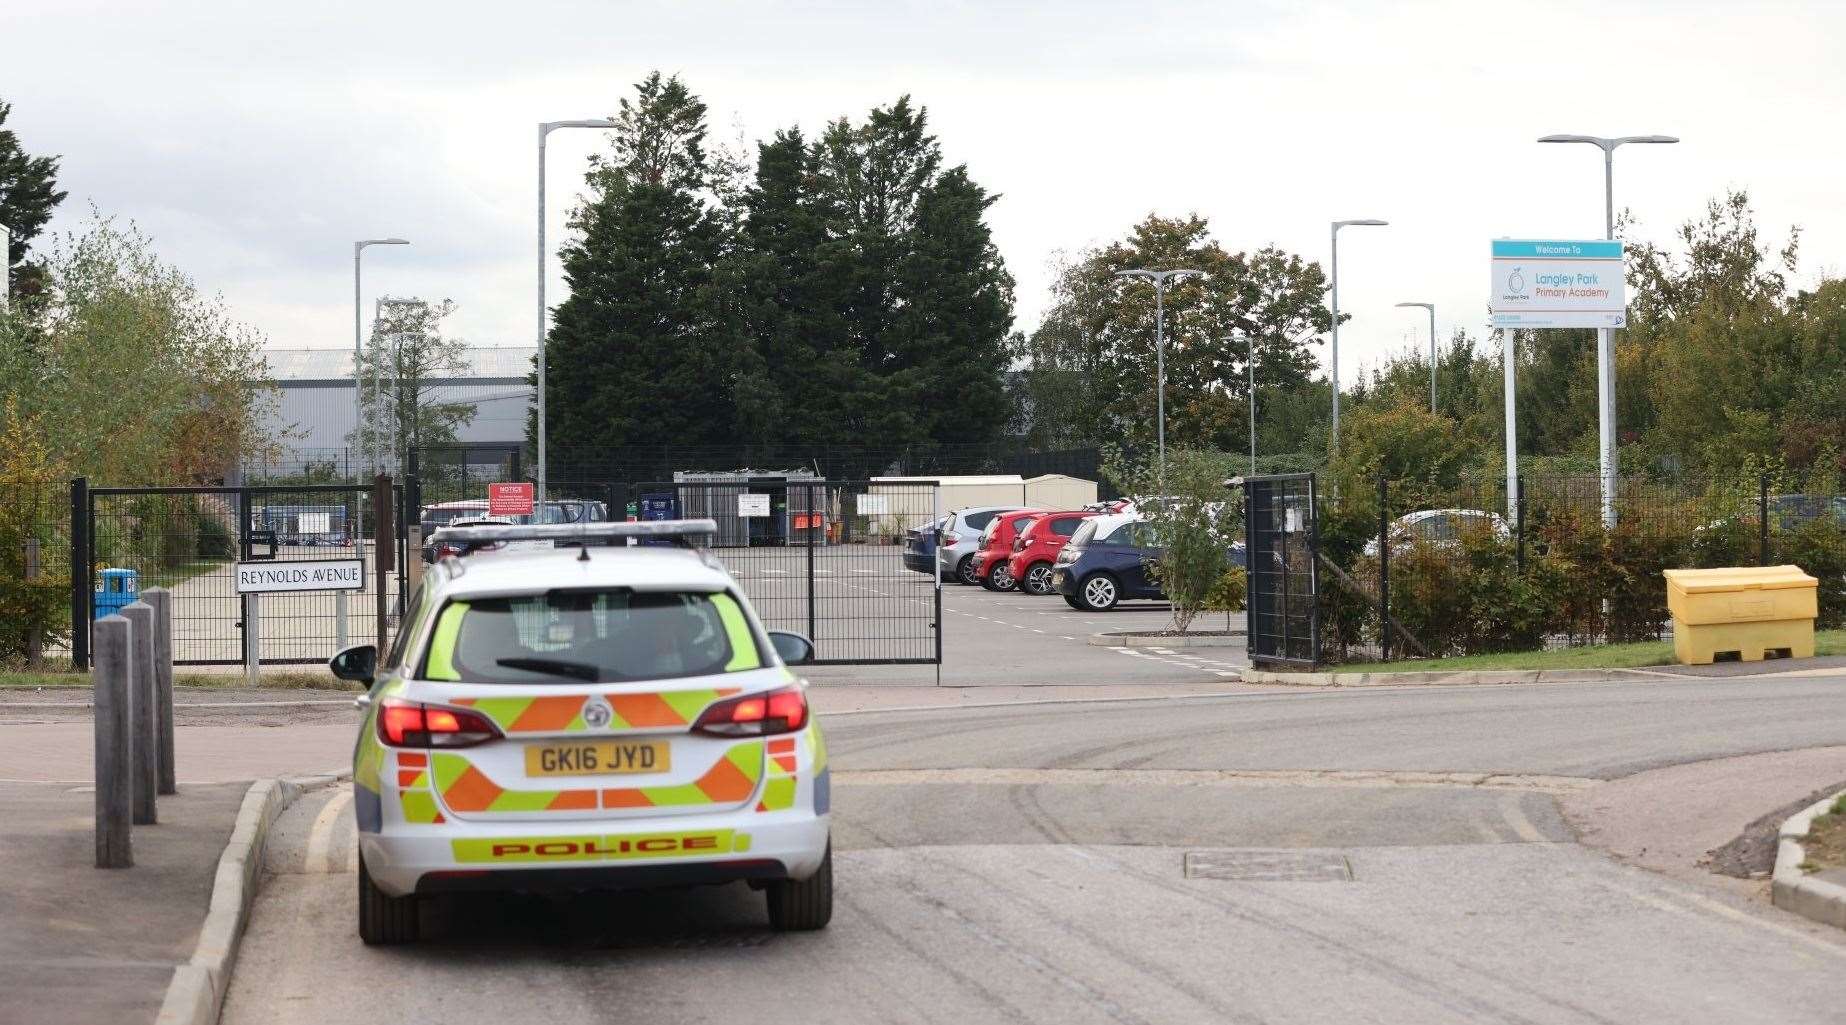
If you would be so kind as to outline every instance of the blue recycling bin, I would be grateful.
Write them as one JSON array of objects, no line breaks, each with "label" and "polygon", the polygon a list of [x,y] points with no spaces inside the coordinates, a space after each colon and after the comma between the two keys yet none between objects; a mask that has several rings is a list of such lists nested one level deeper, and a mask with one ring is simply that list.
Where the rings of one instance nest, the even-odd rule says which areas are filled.
[{"label": "blue recycling bin", "polygon": [[118,613],[122,608],[138,599],[138,574],[136,570],[127,568],[106,568],[99,572],[100,585],[94,591],[93,614],[95,619],[99,620],[107,616]]}]

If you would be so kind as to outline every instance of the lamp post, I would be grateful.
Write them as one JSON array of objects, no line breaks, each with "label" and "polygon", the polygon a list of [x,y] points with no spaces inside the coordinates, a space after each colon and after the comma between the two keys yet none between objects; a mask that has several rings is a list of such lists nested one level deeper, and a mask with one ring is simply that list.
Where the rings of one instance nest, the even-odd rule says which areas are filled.
[{"label": "lamp post", "polygon": [[[1616,483],[1616,446],[1615,431],[1613,333],[1610,328],[1599,328],[1598,333],[1598,383],[1599,461],[1603,524],[1613,527],[1616,517],[1614,495]],[[1672,144],[1680,141],[1677,137],[1662,135],[1613,137],[1561,134],[1541,137],[1539,143],[1580,143],[1594,145],[1603,151],[1605,166],[1605,238],[1614,239],[1613,186],[1613,152],[1621,146],[1628,144]]]},{"label": "lamp post", "polygon": [[1331,222],[1331,280],[1330,285],[1332,320],[1330,362],[1332,393],[1331,453],[1338,451],[1340,409],[1339,354],[1338,258],[1337,242],[1339,229],[1349,226],[1385,226],[1389,222],[1379,219],[1348,219]]},{"label": "lamp post", "polygon": [[1193,276],[1203,276],[1204,272],[1192,269],[1177,269],[1158,271],[1143,269],[1118,271],[1115,276],[1119,278],[1131,278],[1149,281],[1155,286],[1157,307],[1156,323],[1157,387],[1157,480],[1161,498],[1165,498],[1164,470],[1164,295],[1174,281]]},{"label": "lamp post", "polygon": [[[355,241],[354,246],[354,362],[353,368],[354,388],[355,435],[362,435],[364,423],[361,398],[362,348],[361,257],[364,248],[375,245],[408,245],[409,241],[399,238],[384,238]],[[375,439],[371,439],[367,445],[372,471],[377,473],[376,446]]]},{"label": "lamp post", "polygon": [[551,131],[561,128],[615,128],[617,123],[609,119],[581,119],[539,123],[538,128],[537,251],[537,348],[536,371],[536,471],[533,522],[544,523],[547,482],[547,433],[546,406],[547,372],[546,344],[547,328],[546,284],[545,197],[546,138]]},{"label": "lamp post", "polygon": [[1428,310],[1429,320],[1430,372],[1430,411],[1435,414],[1437,408],[1437,381],[1436,377],[1437,351],[1435,316],[1435,308],[1432,303],[1422,302],[1401,302],[1394,305],[1400,308],[1422,308]]}]

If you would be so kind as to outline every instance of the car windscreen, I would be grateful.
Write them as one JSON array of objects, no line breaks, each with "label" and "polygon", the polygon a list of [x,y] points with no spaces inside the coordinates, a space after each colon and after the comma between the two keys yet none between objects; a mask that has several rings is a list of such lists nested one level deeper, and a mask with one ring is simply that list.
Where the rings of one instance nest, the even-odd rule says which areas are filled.
[{"label": "car windscreen", "polygon": [[1097,531],[1097,522],[1093,520],[1086,520],[1078,529],[1069,542],[1071,547],[1081,547],[1087,544],[1094,538]]},{"label": "car windscreen", "polygon": [[566,681],[615,682],[667,679],[757,669],[768,664],[736,598],[726,593],[636,591],[620,588],[604,590],[574,590],[510,597],[459,598],[449,601],[437,618],[419,675],[428,680],[494,684],[553,684]]},{"label": "car windscreen", "polygon": [[999,510],[989,510],[987,511],[966,513],[963,518],[970,529],[981,531],[999,514]]}]

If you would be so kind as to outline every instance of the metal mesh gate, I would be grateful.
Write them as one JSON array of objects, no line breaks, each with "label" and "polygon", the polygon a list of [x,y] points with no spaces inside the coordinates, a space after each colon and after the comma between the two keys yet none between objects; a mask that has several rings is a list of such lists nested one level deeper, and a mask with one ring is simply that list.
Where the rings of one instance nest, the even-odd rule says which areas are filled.
[{"label": "metal mesh gate", "polygon": [[767,627],[799,631],[814,640],[817,663],[853,664],[940,663],[942,649],[940,584],[933,576],[904,568],[901,543],[907,530],[930,527],[941,515],[935,482],[807,481],[772,477],[695,480],[632,485],[640,519],[712,518],[719,530],[709,546],[745,591]]},{"label": "metal mesh gate", "polygon": [[[235,587],[237,562],[363,559],[365,587],[362,591],[317,591],[265,594],[258,599],[258,661],[269,664],[306,664],[326,661],[345,643],[379,642],[377,595],[383,587],[387,627],[395,621],[404,591],[404,537],[401,527],[384,543],[396,545],[395,570],[380,580],[374,569],[378,541],[370,488],[348,485],[88,489],[83,519],[88,528],[75,578],[88,581],[107,569],[132,569],[141,588],[164,586],[173,593],[175,663],[198,665],[244,663],[251,631],[245,629],[243,600]],[[83,634],[73,653],[87,655],[87,630],[99,598],[90,593],[72,626]],[[394,498],[402,511],[400,488]]]},{"label": "metal mesh gate", "polygon": [[1256,665],[1314,666],[1319,660],[1317,499],[1313,474],[1245,477],[1246,541],[1248,560],[1248,634],[1250,659]]}]

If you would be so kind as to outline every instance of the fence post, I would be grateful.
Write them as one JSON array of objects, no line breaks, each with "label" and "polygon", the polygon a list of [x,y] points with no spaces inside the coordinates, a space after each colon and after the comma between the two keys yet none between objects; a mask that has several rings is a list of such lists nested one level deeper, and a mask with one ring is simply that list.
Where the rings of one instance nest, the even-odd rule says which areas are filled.
[{"label": "fence post", "polygon": [[1388,482],[1382,473],[1377,480],[1379,512],[1379,571],[1380,661],[1390,661],[1390,647],[1389,560],[1390,556]]},{"label": "fence post", "polygon": [[1760,474],[1759,479],[1758,512],[1759,524],[1759,565],[1765,566],[1769,564],[1770,553],[1769,544],[1768,500],[1769,480],[1768,474]]},{"label": "fence post", "polygon": [[1525,526],[1526,508],[1522,475],[1515,480],[1516,494],[1515,508],[1516,512],[1516,568],[1518,573],[1524,575],[1526,559],[1526,531]]},{"label": "fence post", "polygon": [[152,607],[138,600],[121,609],[121,615],[130,622],[128,708],[132,737],[130,767],[133,824],[148,825],[157,823],[156,799],[158,774],[157,721],[153,651],[154,617]]},{"label": "fence post", "polygon": [[[23,579],[29,584],[36,583],[41,576],[41,560],[40,543],[36,537],[27,537],[23,544]],[[28,669],[38,670],[42,662],[42,637],[41,628],[36,621],[28,629],[25,639],[25,653]]]},{"label": "fence post", "polygon": [[[815,531],[811,530],[807,532],[806,558],[806,579],[808,638],[811,643],[816,643],[817,603],[815,589]],[[807,503],[810,509],[815,508],[814,485],[809,483],[806,487],[807,493]]]},{"label": "fence post", "polygon": [[155,695],[158,733],[157,739],[158,763],[158,795],[176,794],[176,774],[174,744],[173,695],[173,595],[168,589],[156,587],[142,591],[142,600],[154,609],[153,660],[155,676]]},{"label": "fence post", "polygon": [[90,564],[90,548],[89,495],[86,477],[77,477],[72,480],[70,492],[71,644],[73,668],[80,672],[90,667],[90,647],[91,603],[94,572]]},{"label": "fence post", "polygon": [[97,868],[124,868],[132,866],[130,761],[132,757],[129,711],[130,622],[113,614],[95,624],[96,659],[92,677],[94,713],[95,823],[95,863]]}]

